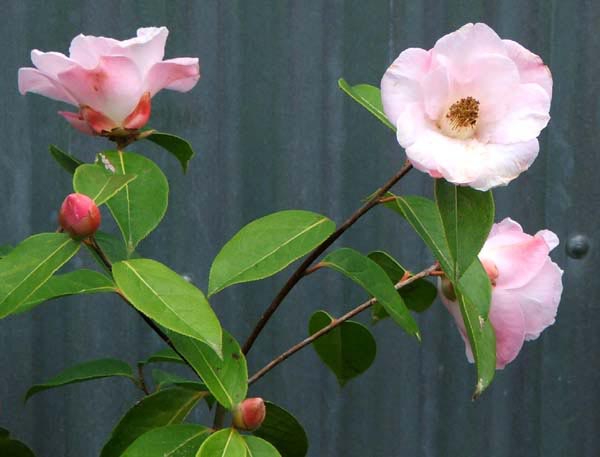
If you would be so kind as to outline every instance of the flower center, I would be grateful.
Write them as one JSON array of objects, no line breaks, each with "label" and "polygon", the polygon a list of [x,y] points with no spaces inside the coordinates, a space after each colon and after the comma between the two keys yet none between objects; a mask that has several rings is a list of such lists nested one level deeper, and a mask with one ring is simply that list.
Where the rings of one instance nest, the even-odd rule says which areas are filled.
[{"label": "flower center", "polygon": [[479,114],[479,108],[480,102],[472,97],[468,96],[457,101],[450,106],[439,122],[439,126],[443,133],[448,136],[459,139],[467,139],[473,137],[475,133]]}]

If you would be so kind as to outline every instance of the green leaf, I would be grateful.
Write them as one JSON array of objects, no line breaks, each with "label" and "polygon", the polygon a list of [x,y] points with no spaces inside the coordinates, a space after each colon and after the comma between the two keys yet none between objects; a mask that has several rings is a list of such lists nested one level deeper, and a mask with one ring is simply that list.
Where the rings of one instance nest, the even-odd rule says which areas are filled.
[{"label": "green leaf", "polygon": [[71,174],[74,174],[77,168],[84,163],[84,162],[74,156],[62,151],[58,147],[54,145],[50,145],[49,150],[52,156],[61,167]]},{"label": "green leaf", "polygon": [[[170,386],[188,387],[209,392],[208,386],[201,382],[192,380],[158,369],[152,369],[152,377],[154,381],[156,390],[160,390]],[[216,401],[212,395],[206,395],[205,400],[210,410]]]},{"label": "green leaf", "polygon": [[12,246],[8,245],[3,245],[1,246],[0,247],[0,260],[3,256],[4,257],[10,253],[14,248]]},{"label": "green leaf", "polygon": [[160,391],[145,397],[137,403],[127,412],[114,429],[110,438],[101,451],[100,457],[121,457],[124,451],[139,437],[150,430],[169,425],[181,423],[206,393],[189,388],[176,387]]},{"label": "green leaf", "polygon": [[[452,256],[445,235],[444,228],[440,214],[435,202],[423,197],[415,196],[396,196],[395,200],[384,204],[385,206],[401,214],[409,223],[430,249],[442,268],[450,277],[454,277],[454,264],[452,260]],[[388,192],[388,195],[394,195]]]},{"label": "green leaf", "polygon": [[72,272],[53,276],[34,293],[12,314],[17,314],[29,311],[45,301],[71,295],[116,292],[116,287],[112,280],[102,274],[92,270],[83,269]]},{"label": "green leaf", "polygon": [[115,151],[105,151],[100,157],[99,161],[109,163],[115,169],[115,173],[121,175],[137,175],[136,179],[128,184],[110,200],[107,204],[124,237],[128,253],[132,253],[138,244],[142,240],[154,230],[162,219],[167,209],[169,189],[167,179],[157,165],[146,157],[133,153],[127,153]]},{"label": "green leaf", "polygon": [[488,314],[491,298],[491,286],[489,278],[479,260],[475,260],[463,275],[455,288],[464,323],[471,346],[477,369],[477,382],[474,394],[475,399],[490,385],[495,375],[496,367],[496,342],[493,328],[488,318]]},{"label": "green leaf", "polygon": [[211,267],[209,279],[209,297],[230,285],[266,278],[280,271],[294,261],[311,251],[326,239],[335,229],[335,223],[324,216],[306,211],[291,210],[274,213],[256,220],[243,227],[231,240],[226,243],[215,259]]},{"label": "green leaf", "polygon": [[395,127],[388,119],[383,110],[380,89],[376,87],[366,84],[362,84],[351,86],[342,78],[338,80],[338,84],[341,89],[354,100],[365,108],[384,124],[392,130],[396,131]]},{"label": "green leaf", "polygon": [[487,238],[494,220],[494,201],[491,191],[483,192],[464,186],[455,186],[442,179],[436,179],[435,184],[435,195],[445,234],[453,261],[453,268],[455,279],[459,279],[477,257]]},{"label": "green leaf", "polygon": [[91,198],[98,205],[103,204],[135,179],[137,175],[125,174],[114,174],[99,165],[86,164],[78,167],[74,173],[73,182],[73,187],[76,192],[84,194]]},{"label": "green leaf", "polygon": [[0,434],[0,456],[5,457],[35,457],[34,454],[26,445],[19,441],[10,438],[10,435],[8,431],[4,429],[0,429],[1,433]]},{"label": "green leaf", "polygon": [[356,251],[348,248],[343,248],[329,254],[322,260],[321,264],[340,272],[362,287],[378,301],[385,309],[396,323],[402,327],[406,332],[420,340],[420,334],[417,324],[386,273],[376,262]]},{"label": "green leaf", "polygon": [[113,277],[123,295],[140,311],[161,325],[176,332],[195,338],[207,344],[215,351],[220,353],[222,336],[221,327],[217,318],[205,297],[201,291],[178,274],[162,264],[151,259],[134,259],[120,262],[113,265]]},{"label": "green leaf", "polygon": [[[376,354],[376,343],[369,330],[360,323],[348,320],[313,342],[313,347],[321,359],[334,373],[340,385],[344,386],[348,381],[366,371],[374,361]],[[317,311],[311,317],[309,323],[309,334],[312,335],[328,325],[334,320],[326,311]]]},{"label": "green leaf", "polygon": [[97,379],[109,377],[125,377],[133,380],[134,378],[131,368],[128,364],[120,360],[107,358],[85,362],[68,368],[56,376],[44,383],[32,386],[27,392],[25,396],[25,401],[37,393],[47,390],[60,387],[71,384]]},{"label": "green leaf", "polygon": [[[139,256],[135,251],[130,254],[127,250],[124,240],[121,238],[105,232],[97,231],[94,236],[96,241],[104,253],[110,261],[113,264],[122,260],[126,260],[130,258],[138,258]],[[90,252],[96,256],[95,251],[90,248]],[[103,265],[103,264],[100,260],[100,264]]]},{"label": "green leaf", "polygon": [[[437,296],[437,289],[433,284],[424,279],[420,279],[399,289],[398,292],[402,297],[408,309],[417,312],[423,312],[431,306]],[[404,277],[406,271],[397,261],[388,254],[382,251],[375,251],[367,255],[384,270],[394,285]],[[372,316],[374,323],[389,316],[381,304],[377,302],[372,307]]]},{"label": "green leaf", "polygon": [[253,434],[271,443],[278,450],[282,457],[305,457],[308,451],[308,438],[303,428],[296,418],[284,409],[270,402],[265,402],[266,408],[266,414],[265,419],[260,428],[252,433]]},{"label": "green leaf", "polygon": [[246,443],[247,453],[247,457],[281,457],[281,455],[277,449],[271,444],[267,441],[257,437],[249,435],[245,435],[244,439]]},{"label": "green leaf", "polygon": [[208,428],[194,424],[177,424],[153,429],[145,433],[135,440],[125,451],[121,457],[195,457],[198,449],[201,445],[211,433]]},{"label": "green leaf", "polygon": [[186,364],[177,353],[171,348],[167,347],[160,350],[150,356],[144,361],[140,362],[141,364],[158,363],[165,362]]},{"label": "green leaf", "polygon": [[44,285],[57,270],[77,253],[80,243],[71,239],[68,235],[61,233],[43,233],[29,237],[21,243],[5,257],[0,260],[0,319],[14,312],[21,306],[28,302],[33,295]]},{"label": "green leaf", "polygon": [[201,378],[217,401],[226,408],[230,410],[246,397],[248,376],[246,360],[236,340],[227,332],[223,330],[223,355],[222,360],[207,346],[197,340],[172,332],[168,332],[169,337],[179,352],[188,360],[192,367]]},{"label": "green leaf", "polygon": [[234,428],[229,428],[227,429],[219,430],[208,437],[202,444],[195,457],[246,457],[246,445],[241,435]]},{"label": "green leaf", "polygon": [[178,136],[161,132],[155,132],[146,138],[146,139],[153,142],[174,155],[181,164],[184,173],[186,173],[189,163],[195,154],[189,142]]}]

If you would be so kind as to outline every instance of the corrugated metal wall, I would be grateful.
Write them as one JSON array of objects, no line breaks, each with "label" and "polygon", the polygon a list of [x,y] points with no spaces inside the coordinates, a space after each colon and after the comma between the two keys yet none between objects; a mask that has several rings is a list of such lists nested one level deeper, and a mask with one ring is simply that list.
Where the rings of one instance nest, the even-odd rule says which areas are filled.
[{"label": "corrugated metal wall", "polygon": [[[33,232],[55,229],[56,209],[70,188],[69,177],[56,167],[46,150],[51,142],[88,160],[108,142],[80,136],[55,114],[60,104],[35,96],[21,97],[16,90],[16,68],[29,65],[29,49],[66,51],[71,38],[80,32],[127,38],[141,25],[167,25],[171,31],[167,56],[200,56],[203,78],[191,94],[161,93],[154,103],[153,126],[189,138],[199,154],[184,178],[176,162],[151,145],[136,146],[165,168],[171,183],[170,208],[163,225],[141,246],[142,254],[163,260],[205,290],[210,262],[224,242],[249,220],[286,207],[319,211],[340,222],[402,163],[404,157],[392,134],[337,89],[337,78],[377,84],[388,63],[406,46],[431,47],[437,38],[469,21],[483,21],[543,56],[553,71],[555,84],[551,126],[543,133],[541,154],[529,172],[496,194],[498,219],[510,215],[531,232],[548,226],[564,241],[553,256],[566,271],[564,293],[557,324],[534,343],[527,343],[518,360],[499,374],[492,388],[476,403],[470,401],[474,374],[464,357],[462,343],[448,315],[439,304],[420,319],[424,341],[420,347],[388,321],[377,326],[378,356],[373,368],[342,390],[310,349],[301,352],[251,389],[293,411],[305,426],[311,439],[310,456],[532,456],[600,456],[600,288],[598,280],[598,145],[600,138],[600,3],[590,0],[539,0],[241,1],[160,1],[29,0],[3,3],[0,19],[0,145],[0,187],[2,219],[0,241],[15,243]],[[42,381],[71,364],[96,357],[121,356],[133,363],[161,345],[135,314],[109,296],[51,302],[33,313],[0,321],[0,425],[11,429],[42,456],[95,457],[113,425],[139,394],[123,380],[96,381],[42,394],[24,406],[21,397],[30,384]],[[319,307],[338,314],[364,299],[363,292],[332,272],[320,272],[298,286],[264,332],[248,362],[254,369],[305,335],[308,316]],[[366,251],[385,248],[415,270],[429,261],[424,247],[399,218],[377,209],[337,243]],[[213,304],[226,327],[243,339],[285,278],[281,275],[265,282],[234,287],[215,297]],[[565,241],[578,232],[590,238],[590,252],[579,261],[566,256]],[[409,193],[430,193],[431,180],[414,171],[399,190]]]}]

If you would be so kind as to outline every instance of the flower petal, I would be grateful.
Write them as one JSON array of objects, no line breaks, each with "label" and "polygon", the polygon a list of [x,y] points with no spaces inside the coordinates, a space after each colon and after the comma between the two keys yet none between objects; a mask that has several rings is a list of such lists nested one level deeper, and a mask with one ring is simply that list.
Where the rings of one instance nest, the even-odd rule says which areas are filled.
[{"label": "flower petal", "polygon": [[551,251],[556,247],[559,245],[559,239],[557,235],[553,232],[549,230],[540,230],[534,235],[537,237],[542,237],[545,241],[549,249],[549,251]]},{"label": "flower petal", "polygon": [[82,132],[89,135],[94,135],[95,133],[89,125],[83,118],[79,113],[69,112],[63,111],[59,111],[58,114],[64,117],[73,127]]},{"label": "flower petal", "polygon": [[192,89],[196,84],[200,77],[199,63],[197,58],[177,58],[156,63],[149,71],[146,77],[144,84],[145,90],[149,91],[153,97],[160,89],[168,89],[182,92],[186,92]]},{"label": "flower petal", "polygon": [[137,30],[137,37],[121,42],[111,50],[116,55],[123,55],[133,60],[137,65],[143,75],[146,75],[152,66],[163,59],[166,42],[169,32],[166,27],[148,27],[146,28],[141,28]]},{"label": "flower petal", "polygon": [[69,57],[74,61],[88,69],[94,69],[99,63],[100,57],[104,55],[111,55],[113,49],[118,46],[119,41],[112,38],[89,36],[80,34],[72,40],[69,50]]},{"label": "flower petal", "polygon": [[143,93],[140,73],[136,65],[131,59],[121,56],[101,56],[98,62],[98,66],[92,69],[88,69],[81,67],[74,67],[58,75],[59,81],[67,87],[81,105],[86,105],[112,119],[119,125],[125,118],[134,109]]},{"label": "flower petal", "polygon": [[60,83],[47,76],[35,68],[20,68],[18,72],[18,82],[19,92],[23,95],[28,92],[39,94],[53,99],[74,105],[78,105],[77,101],[74,98]]},{"label": "flower petal", "polygon": [[528,50],[518,43],[514,41],[505,39],[503,42],[508,55],[517,65],[522,83],[533,83],[537,84],[543,88],[551,99],[552,96],[553,81],[551,73],[549,69],[543,62],[541,58],[537,55]]},{"label": "flower petal", "polygon": [[134,110],[127,116],[123,123],[123,127],[127,129],[139,129],[143,127],[148,121],[150,117],[151,113],[151,97],[149,92],[145,92],[140,99],[138,104]]},{"label": "flower petal", "polygon": [[31,58],[32,62],[41,72],[55,80],[56,80],[58,74],[78,64],[74,61],[64,55],[64,54],[56,52],[42,52],[38,50],[31,50]]},{"label": "flower petal", "polygon": [[494,330],[496,338],[496,369],[502,369],[509,363],[514,360],[522,348],[525,338],[525,321],[521,307],[516,304],[512,295],[496,289],[492,292],[492,300],[489,315],[490,322]]}]

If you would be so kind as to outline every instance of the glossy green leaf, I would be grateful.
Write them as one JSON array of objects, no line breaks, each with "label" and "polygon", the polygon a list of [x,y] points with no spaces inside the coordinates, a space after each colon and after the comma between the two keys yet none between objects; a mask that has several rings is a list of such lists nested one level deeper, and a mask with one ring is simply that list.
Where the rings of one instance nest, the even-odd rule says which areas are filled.
[{"label": "glossy green leaf", "polygon": [[[437,289],[432,283],[424,279],[420,279],[410,284],[409,284],[398,290],[406,305],[412,311],[419,312],[423,312],[431,306],[437,296]],[[375,251],[367,255],[384,270],[394,285],[404,277],[406,270],[393,258],[388,254],[382,251]],[[371,310],[373,321],[375,322],[390,316],[378,302],[373,305]]]},{"label": "glossy green leaf", "polygon": [[[97,231],[94,236],[96,241],[108,259],[113,264],[122,260],[126,260],[130,258],[138,258],[140,257],[135,251],[131,253],[128,252],[124,240],[121,238],[105,232]],[[102,261],[97,256],[94,250],[90,248],[89,250],[99,262],[99,264],[103,266]]]},{"label": "glossy green leaf", "polygon": [[0,260],[3,256],[4,257],[10,253],[14,248],[12,246],[8,245],[3,245],[1,246],[0,247]]},{"label": "glossy green leaf", "polygon": [[343,248],[329,254],[322,260],[321,264],[340,272],[361,286],[381,304],[396,323],[402,327],[406,332],[420,340],[420,334],[417,324],[400,296],[384,270],[375,262],[368,257],[352,249]]},{"label": "glossy green leaf", "polygon": [[44,285],[57,270],[77,253],[80,243],[71,239],[68,235],[61,233],[43,233],[29,237],[21,243],[5,257],[0,260],[0,319],[14,312],[29,301],[32,296]]},{"label": "glossy green leaf", "polygon": [[167,209],[169,188],[167,180],[159,167],[148,158],[134,153],[123,153],[116,151],[107,151],[99,155],[99,163],[107,162],[114,169],[116,174],[123,175],[137,175],[136,179],[128,184],[119,192],[107,202],[108,206],[124,237],[128,253],[132,253],[140,241],[155,229],[163,217]]},{"label": "glossy green leaf", "polygon": [[229,428],[227,429],[219,430],[208,437],[203,443],[197,453],[195,457],[246,457],[246,445],[241,435],[234,428]]},{"label": "glossy green leaf", "polygon": [[134,379],[131,367],[126,363],[120,360],[114,359],[100,359],[79,364],[68,368],[46,382],[32,386],[27,392],[25,396],[25,401],[37,393],[47,390],[60,387],[71,384],[97,379],[109,377],[124,377]]},{"label": "glossy green leaf", "polygon": [[113,277],[123,295],[140,311],[161,325],[171,330],[197,339],[207,344],[215,351],[220,353],[222,336],[221,327],[217,318],[202,292],[192,284],[176,273],[160,263],[149,259],[133,259],[113,264]]},{"label": "glossy green leaf", "polygon": [[306,457],[308,450],[308,438],[302,426],[293,415],[284,409],[270,402],[265,402],[266,406],[266,415],[264,421],[259,429],[253,432],[253,434],[269,442],[278,450],[282,457]]},{"label": "glossy green leaf", "polygon": [[247,457],[282,457],[278,450],[270,443],[267,441],[252,435],[245,435],[244,438],[246,445]]},{"label": "glossy green leaf", "polygon": [[[376,342],[368,329],[360,323],[348,320],[313,342],[313,347],[321,359],[333,372],[337,378],[340,385],[344,386],[348,381],[366,371],[371,365],[375,359],[376,353]],[[317,311],[311,317],[309,323],[309,334],[312,335],[328,325],[334,320],[326,311]]]},{"label": "glossy green leaf", "polygon": [[452,257],[445,234],[444,228],[440,214],[435,202],[423,197],[415,196],[396,196],[395,200],[385,204],[385,206],[401,214],[409,223],[430,249],[435,257],[439,262],[442,268],[450,277],[454,277],[454,265]]},{"label": "glossy green leaf", "polygon": [[17,314],[29,311],[45,301],[71,295],[102,293],[116,292],[116,287],[112,280],[102,274],[92,270],[83,269],[67,273],[53,276],[34,293],[30,296],[28,300],[15,310],[13,314]]},{"label": "glossy green leaf", "polygon": [[52,156],[61,167],[71,174],[74,174],[77,168],[84,163],[84,162],[74,156],[67,153],[63,151],[56,146],[50,144],[49,151]]},{"label": "glossy green leaf", "polygon": [[144,361],[139,363],[145,364],[166,362],[173,363],[179,363],[183,364],[185,363],[177,353],[170,347],[166,347],[158,351],[150,356]]},{"label": "glossy green leaf", "polygon": [[226,243],[215,259],[211,267],[209,279],[209,296],[231,285],[235,284],[263,279],[280,271],[294,261],[308,253],[325,240],[335,229],[335,223],[324,216],[306,211],[291,210],[274,213],[256,220],[243,227],[231,240]]},{"label": "glossy green leaf", "polygon": [[[152,372],[152,378],[154,382],[156,391],[171,386],[190,387],[195,389],[209,392],[208,388],[204,383],[197,381],[188,379],[175,374],[164,371],[165,370],[154,369]],[[204,399],[211,410],[216,401],[212,395],[208,395]]]},{"label": "glossy green leaf", "polygon": [[459,279],[477,257],[486,240],[494,221],[494,201],[491,191],[483,192],[464,186],[456,186],[438,178],[435,182],[435,194],[437,203],[453,263],[453,268],[455,279]]},{"label": "glossy green leaf", "polygon": [[488,317],[488,313],[491,299],[491,284],[488,276],[480,262],[476,259],[462,276],[455,288],[461,312],[476,364],[477,370],[477,382],[474,394],[475,399],[490,385],[495,375],[496,367],[496,343],[494,331]]},{"label": "glossy green leaf", "polygon": [[246,360],[236,340],[223,330],[222,360],[207,346],[197,340],[172,332],[168,333],[171,340],[179,352],[189,361],[193,368],[203,381],[217,401],[227,409],[231,409],[246,397],[248,376]]},{"label": "glossy green leaf", "polygon": [[146,139],[153,142],[169,152],[178,159],[181,165],[184,173],[188,171],[187,170],[189,163],[195,154],[189,142],[178,136],[166,133],[156,131],[146,138]]},{"label": "glossy green leaf", "polygon": [[121,457],[124,451],[138,438],[150,430],[162,427],[181,423],[206,393],[190,388],[175,387],[157,392],[145,397],[131,408],[118,423],[101,452],[100,457]]},{"label": "glossy green leaf", "polygon": [[153,429],[145,433],[135,440],[120,457],[195,457],[198,450],[201,445],[211,433],[208,428],[194,424],[177,424]]},{"label": "glossy green leaf", "polygon": [[11,438],[9,432],[4,429],[0,429],[0,456],[5,457],[35,457],[34,454],[26,445],[21,442]]},{"label": "glossy green leaf", "polygon": [[376,87],[366,84],[362,84],[351,86],[343,79],[339,79],[338,84],[341,89],[354,100],[365,108],[385,125],[394,131],[396,131],[395,127],[388,119],[383,110],[380,89]]},{"label": "glossy green leaf", "polygon": [[137,175],[127,174],[114,174],[99,165],[85,164],[78,167],[74,173],[73,182],[73,187],[76,192],[84,194],[91,198],[98,205],[103,204],[135,179]]}]

